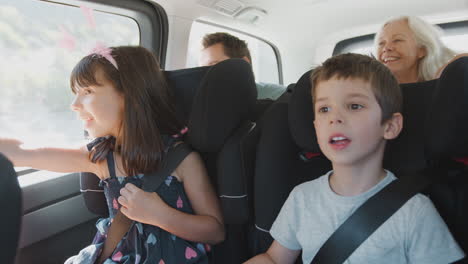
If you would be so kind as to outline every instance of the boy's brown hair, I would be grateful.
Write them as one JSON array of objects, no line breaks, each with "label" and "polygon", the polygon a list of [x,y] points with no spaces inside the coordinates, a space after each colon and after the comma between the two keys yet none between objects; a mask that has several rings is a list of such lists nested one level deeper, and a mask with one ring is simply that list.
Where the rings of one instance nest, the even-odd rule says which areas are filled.
[{"label": "boy's brown hair", "polygon": [[216,33],[208,34],[203,37],[202,44],[205,49],[219,43],[223,45],[224,52],[227,57],[232,58],[240,58],[247,57],[251,63],[252,62],[250,52],[246,42],[230,34],[223,32],[218,32]]},{"label": "boy's brown hair", "polygon": [[395,77],[387,67],[375,59],[365,55],[348,53],[335,56],[326,60],[323,64],[315,69],[311,75],[311,92],[313,104],[315,102],[315,88],[320,82],[329,80],[333,78],[344,79],[354,78],[361,79],[370,83],[375,97],[382,111],[382,122],[388,120],[394,113],[401,112],[402,104],[402,96],[400,87]]}]

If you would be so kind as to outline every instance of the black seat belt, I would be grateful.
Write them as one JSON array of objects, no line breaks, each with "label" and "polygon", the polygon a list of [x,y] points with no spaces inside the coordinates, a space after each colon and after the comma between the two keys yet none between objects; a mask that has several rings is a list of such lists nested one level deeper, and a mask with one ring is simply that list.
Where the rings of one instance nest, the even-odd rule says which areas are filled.
[{"label": "black seat belt", "polygon": [[[183,142],[169,149],[159,171],[148,174],[143,178],[142,189],[147,192],[154,192],[164,181],[168,175],[170,175],[178,166],[192,151],[190,147],[185,143]],[[103,250],[96,263],[100,264],[108,258],[109,258],[112,253],[119,242],[128,231],[133,221],[128,218],[119,210],[115,216],[109,229],[108,235],[104,244]]]},{"label": "black seat belt", "polygon": [[310,264],[343,264],[353,252],[377,229],[412,197],[423,190],[430,183],[430,179],[429,175],[433,175],[434,171],[427,170],[423,172],[402,175],[401,179],[391,182],[376,194],[371,197],[358,208],[328,239],[322,246]]}]

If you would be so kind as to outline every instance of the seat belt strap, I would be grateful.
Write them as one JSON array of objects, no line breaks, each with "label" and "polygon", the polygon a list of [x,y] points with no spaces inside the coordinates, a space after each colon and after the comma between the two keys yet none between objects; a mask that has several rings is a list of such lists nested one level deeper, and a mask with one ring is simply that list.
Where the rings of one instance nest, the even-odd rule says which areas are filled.
[{"label": "seat belt strap", "polygon": [[[170,148],[162,162],[161,169],[156,172],[150,173],[143,178],[142,190],[149,192],[153,192],[164,182],[165,178],[175,170],[178,166],[192,151],[192,150],[186,143],[182,142]],[[103,249],[98,261],[95,263],[101,264],[110,256],[129,229],[132,223],[132,221],[119,210],[115,216],[109,229],[107,237],[104,244]]]},{"label": "seat belt strap", "polygon": [[402,175],[401,179],[393,181],[361,205],[328,239],[322,246],[310,264],[339,264],[344,263],[353,252],[377,229],[412,197],[424,189],[430,183],[428,175],[428,171],[418,173],[414,174]]}]

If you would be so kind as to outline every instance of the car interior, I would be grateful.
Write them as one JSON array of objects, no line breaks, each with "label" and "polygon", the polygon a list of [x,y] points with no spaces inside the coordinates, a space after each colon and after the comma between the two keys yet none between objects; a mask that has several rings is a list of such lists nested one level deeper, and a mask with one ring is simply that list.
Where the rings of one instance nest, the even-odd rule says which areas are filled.
[{"label": "car interior", "polygon": [[[25,131],[27,137],[35,138],[40,134],[50,134],[48,141],[69,139],[55,133],[59,129],[69,130],[75,141],[88,140],[80,124],[62,112],[69,111],[69,99],[68,76],[60,71],[70,68],[82,54],[79,41],[64,48],[64,38],[70,34],[92,39],[105,39],[111,45],[141,45],[156,54],[176,100],[178,117],[189,128],[185,141],[201,155],[220,201],[226,232],[226,241],[212,247],[211,263],[237,264],[266,251],[274,240],[268,232],[292,189],[299,184],[315,179],[331,170],[331,163],[320,151],[313,126],[314,114],[312,110],[310,75],[314,68],[329,57],[340,53],[357,52],[369,55],[373,44],[373,37],[384,17],[408,14],[421,16],[440,26],[457,47],[468,46],[468,4],[464,1],[415,1],[410,3],[400,0],[391,2],[364,0],[359,2],[322,0],[313,1],[219,0],[72,0],[66,1],[8,0],[0,4],[0,17],[4,16],[8,30],[0,28],[0,47],[5,47],[5,56],[22,48],[35,51],[34,57],[47,52],[37,48],[42,38],[52,52],[59,52],[51,58],[44,55],[40,60],[49,63],[32,75],[23,74],[17,79],[0,78],[0,86],[26,86],[26,81],[46,87],[32,93],[18,89],[7,92],[0,102],[0,136],[10,136]],[[399,137],[387,143],[383,167],[399,175],[425,180],[422,192],[430,198],[464,252],[468,252],[468,127],[468,57],[463,57],[449,64],[438,79],[416,83],[402,84],[404,127]],[[62,263],[92,241],[96,220],[109,214],[99,179],[92,174],[80,172],[65,174],[15,167],[22,195],[20,201],[2,204],[9,211],[21,210],[21,216],[12,216],[11,221],[0,234],[13,234],[14,238],[8,240],[5,259],[16,257],[16,264],[49,264]],[[230,32],[251,40],[249,47],[256,47],[252,65],[241,59],[229,59],[212,66],[198,67],[196,58],[200,48],[200,35],[222,31]],[[285,85],[284,93],[277,99],[257,99],[256,84],[259,80]],[[83,5],[94,10],[96,27],[90,28],[82,11]],[[40,37],[30,37],[30,43],[19,39],[27,27],[43,33]],[[45,112],[55,124],[40,126],[35,115]],[[29,104],[33,106],[24,116],[17,116],[13,112]],[[61,80],[35,81],[52,75],[63,75]],[[50,111],[37,108],[37,102],[50,105]],[[9,76],[20,67],[1,69]],[[40,59],[23,54],[19,61]],[[63,58],[68,64],[51,64]],[[18,103],[15,98],[24,95],[24,100]],[[456,263],[468,263],[467,257]],[[27,126],[15,120],[26,120]],[[7,167],[0,158],[2,170]],[[38,27],[47,27],[47,31],[40,31]],[[355,16],[363,9],[366,14]]]}]

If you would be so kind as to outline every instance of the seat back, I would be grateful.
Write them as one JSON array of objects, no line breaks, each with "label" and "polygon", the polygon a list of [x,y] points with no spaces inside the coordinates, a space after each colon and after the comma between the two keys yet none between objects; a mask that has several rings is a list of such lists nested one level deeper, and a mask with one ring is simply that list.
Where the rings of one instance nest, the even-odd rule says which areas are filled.
[{"label": "seat back", "polygon": [[0,152],[0,207],[2,211],[2,215],[0,219],[0,225],[1,229],[0,236],[0,259],[5,263],[14,263],[15,258],[18,246],[21,223],[22,209],[22,202],[21,189],[18,183],[17,176],[10,161],[8,161]]},{"label": "seat back", "polygon": [[211,178],[219,195],[226,229],[226,240],[215,248],[213,256],[214,263],[240,263],[248,259],[246,231],[252,210],[251,194],[255,155],[255,150],[258,138],[256,126],[250,119],[254,112],[257,94],[253,74],[250,65],[241,59],[232,59],[218,63],[209,70],[194,98],[188,122],[188,141],[201,155],[204,160]]},{"label": "seat back", "polygon": [[464,57],[453,62],[446,67],[438,81],[433,96],[433,102],[425,126],[425,152],[430,166],[444,171],[425,192],[431,199],[448,226],[457,241],[465,252],[468,252],[468,211],[468,103],[468,58]]},{"label": "seat back", "polygon": [[260,137],[257,149],[257,156],[254,180],[254,214],[255,218],[251,241],[252,255],[265,252],[273,240],[269,233],[270,228],[293,187],[305,181],[313,179],[323,174],[331,168],[330,162],[321,154],[315,138],[315,130],[313,126],[313,116],[309,77],[311,71],[308,71],[301,77],[292,90],[291,94],[285,95],[274,103],[264,115],[260,123]]}]

